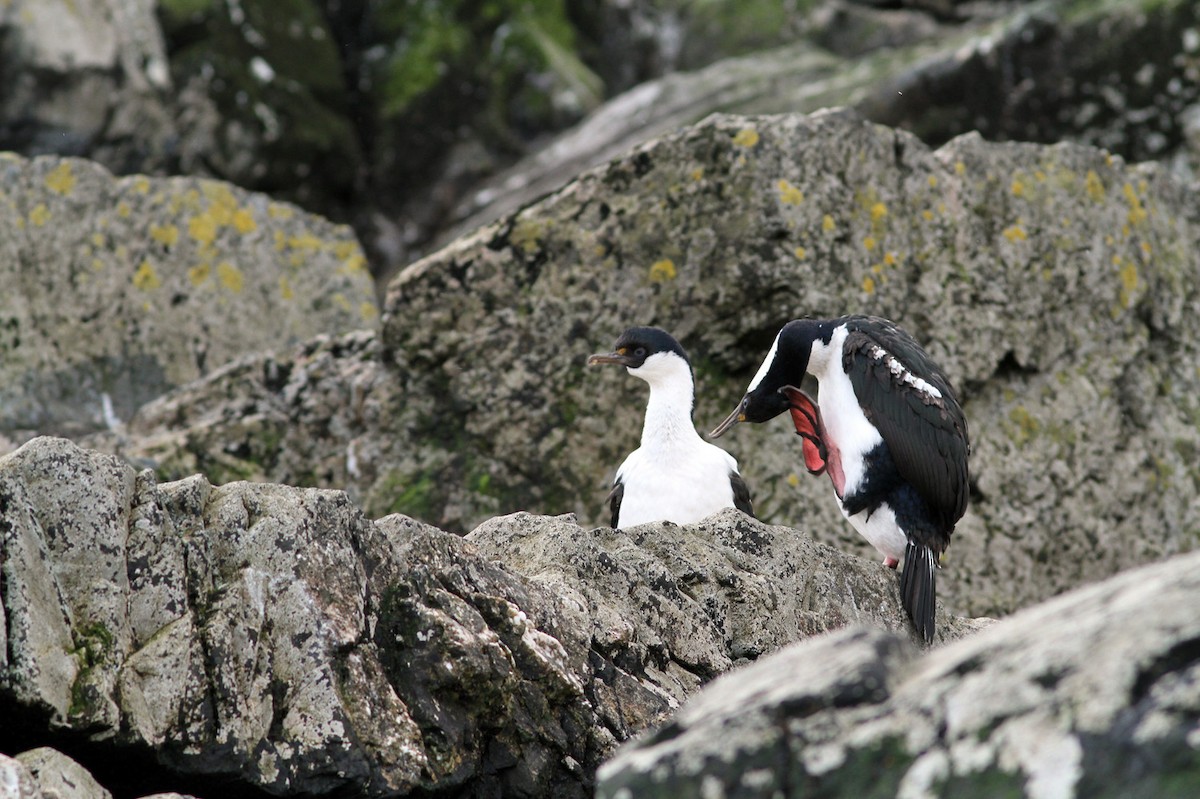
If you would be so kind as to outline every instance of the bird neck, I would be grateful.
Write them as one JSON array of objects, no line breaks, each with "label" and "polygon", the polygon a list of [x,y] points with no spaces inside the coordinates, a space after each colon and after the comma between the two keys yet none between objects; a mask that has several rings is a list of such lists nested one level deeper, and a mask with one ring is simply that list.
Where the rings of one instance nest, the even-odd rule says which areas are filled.
[{"label": "bird neck", "polygon": [[672,374],[669,378],[650,381],[650,395],[646,410],[641,442],[643,446],[662,445],[698,437],[692,418],[694,391],[691,375],[687,374]]}]

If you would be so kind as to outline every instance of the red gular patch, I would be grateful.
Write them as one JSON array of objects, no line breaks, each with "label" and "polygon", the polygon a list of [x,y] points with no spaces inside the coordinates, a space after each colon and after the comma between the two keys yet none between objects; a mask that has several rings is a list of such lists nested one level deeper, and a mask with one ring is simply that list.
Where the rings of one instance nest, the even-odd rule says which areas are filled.
[{"label": "red gular patch", "polygon": [[790,386],[786,386],[780,389],[790,401],[790,413],[798,435],[803,439],[802,449],[806,467],[810,474],[819,475],[824,473],[828,464],[829,453],[825,440],[825,434],[817,405],[803,390]]}]

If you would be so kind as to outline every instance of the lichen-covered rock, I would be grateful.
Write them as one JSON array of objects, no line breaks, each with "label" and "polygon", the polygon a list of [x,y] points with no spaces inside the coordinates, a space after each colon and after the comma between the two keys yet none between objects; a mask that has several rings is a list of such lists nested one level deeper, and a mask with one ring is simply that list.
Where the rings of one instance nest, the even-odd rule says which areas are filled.
[{"label": "lichen-covered rock", "polygon": [[[595,768],[620,742],[666,717],[704,683],[732,667],[811,634],[859,621],[907,631],[892,571],[729,511],[695,526],[647,525],[622,533],[581,528],[571,517],[510,516],[487,521],[466,540],[397,514],[371,523],[341,492],[241,482],[216,487],[199,475],[163,485],[108,455],[81,449],[64,439],[38,438],[0,460],[0,717],[21,719],[34,739],[43,725],[87,735],[75,755],[95,772],[112,755],[114,742],[143,760],[155,784],[195,789],[198,774],[282,794],[313,794],[581,797],[589,795]],[[958,637],[978,625],[942,614],[942,641]],[[17,729],[5,729],[2,744],[20,739]],[[130,783],[113,784],[114,792],[130,795]]]},{"label": "lichen-covered rock", "polygon": [[288,205],[217,182],[187,178],[156,179],[139,176],[116,178],[93,162],[45,157],[28,160],[10,154],[0,158],[0,247],[5,290],[0,305],[0,432],[20,441],[33,432],[82,433],[117,425],[148,399],[205,374],[241,354],[284,346],[326,332],[343,332],[374,324],[377,318],[373,287],[360,249],[350,231]]},{"label": "lichen-covered rock", "polygon": [[[645,389],[619,374],[586,370],[585,359],[630,324],[657,324],[671,330],[690,352],[697,371],[697,425],[709,430],[738,400],[782,323],[797,316],[868,312],[894,318],[926,345],[960,389],[972,433],[972,503],[951,544],[938,594],[954,613],[999,615],[1077,585],[1195,546],[1199,529],[1200,375],[1200,297],[1190,275],[1200,270],[1200,237],[1191,192],[1157,167],[1128,165],[1103,151],[1072,145],[991,144],[969,135],[932,152],[911,136],[839,111],[808,116],[720,117],[649,143],[581,177],[560,191],[410,267],[391,284],[382,335],[329,339],[286,355],[248,359],[225,375],[156,404],[131,423],[125,454],[190,469],[218,462],[267,479],[344,486],[374,515],[397,510],[454,531],[466,531],[490,516],[522,509],[578,515],[585,523],[600,522],[614,466],[637,444]],[[763,520],[794,526],[842,549],[871,554],[838,512],[827,483],[804,474],[790,426],[783,422],[742,428],[722,441],[738,457]]]},{"label": "lichen-covered rock", "polygon": [[[443,430],[456,430],[458,459],[430,460],[405,483],[428,482],[448,525],[465,524],[497,494],[510,506],[574,510],[598,520],[604,485],[612,467],[635,445],[640,424],[638,387],[619,377],[586,372],[583,358],[629,324],[660,324],[680,337],[697,366],[697,424],[712,425],[737,401],[782,322],[798,316],[869,312],[896,319],[923,342],[960,388],[973,435],[973,502],[950,548],[942,595],[970,615],[1001,613],[1130,565],[1193,546],[1200,519],[1194,454],[1200,445],[1197,305],[1197,229],[1190,192],[1156,168],[1129,166],[1097,149],[989,143],[968,135],[932,152],[910,136],[842,113],[751,118],[722,116],[646,145],[588,174],[545,200],[410,267],[390,287],[382,339],[410,401],[402,426],[415,440],[444,441]],[[764,519],[802,526],[819,539],[866,550],[835,509],[827,483],[804,476],[790,426],[782,422],[741,431],[729,439]]]},{"label": "lichen-covered rock", "polygon": [[603,799],[722,796],[737,799],[814,796],[1015,797],[1186,797],[1200,789],[1200,621],[1193,608],[1200,585],[1200,554],[1190,554],[1120,575],[1016,614],[971,637],[918,658],[909,643],[885,631],[853,629],[806,641],[725,676],[701,692],[666,725],[626,747],[601,768],[597,796]]}]

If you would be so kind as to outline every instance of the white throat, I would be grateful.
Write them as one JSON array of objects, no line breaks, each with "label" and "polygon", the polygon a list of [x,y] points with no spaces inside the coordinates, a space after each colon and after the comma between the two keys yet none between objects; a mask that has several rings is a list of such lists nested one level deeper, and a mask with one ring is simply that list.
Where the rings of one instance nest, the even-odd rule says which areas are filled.
[{"label": "white throat", "polygon": [[647,405],[641,441],[642,446],[653,448],[684,440],[698,439],[692,418],[694,387],[691,371],[686,361],[671,353],[657,353],[647,358],[640,368],[628,370],[630,374],[646,381],[650,387],[650,395]]}]

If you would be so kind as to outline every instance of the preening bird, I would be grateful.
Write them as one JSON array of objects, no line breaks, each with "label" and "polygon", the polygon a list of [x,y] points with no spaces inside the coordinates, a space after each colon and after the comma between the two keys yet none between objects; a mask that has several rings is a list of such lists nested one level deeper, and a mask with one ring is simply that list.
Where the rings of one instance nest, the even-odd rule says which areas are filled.
[{"label": "preening bird", "polygon": [[686,352],[669,333],[654,327],[632,327],[620,335],[612,353],[590,355],[587,364],[614,364],[625,366],[629,374],[648,382],[650,389],[640,444],[619,467],[609,499],[612,527],[623,528],[650,521],[666,520],[681,524],[694,523],[725,507],[735,507],[753,516],[749,491],[739,472],[735,458],[701,438],[693,424],[694,375]]},{"label": "preening bird", "polygon": [[[800,319],[783,326],[738,407],[710,434],[716,438],[740,421],[761,423],[789,410],[802,443],[803,456],[809,473],[829,475],[844,515],[853,526],[885,556],[884,564],[894,569],[902,557],[901,602],[923,640],[931,642],[935,632],[936,569],[956,524],[966,511],[968,499],[968,430],[965,416],[947,377],[910,335],[888,320],[866,316],[847,316],[830,320]],[[799,388],[806,373],[816,378],[819,387],[816,401]]]}]

